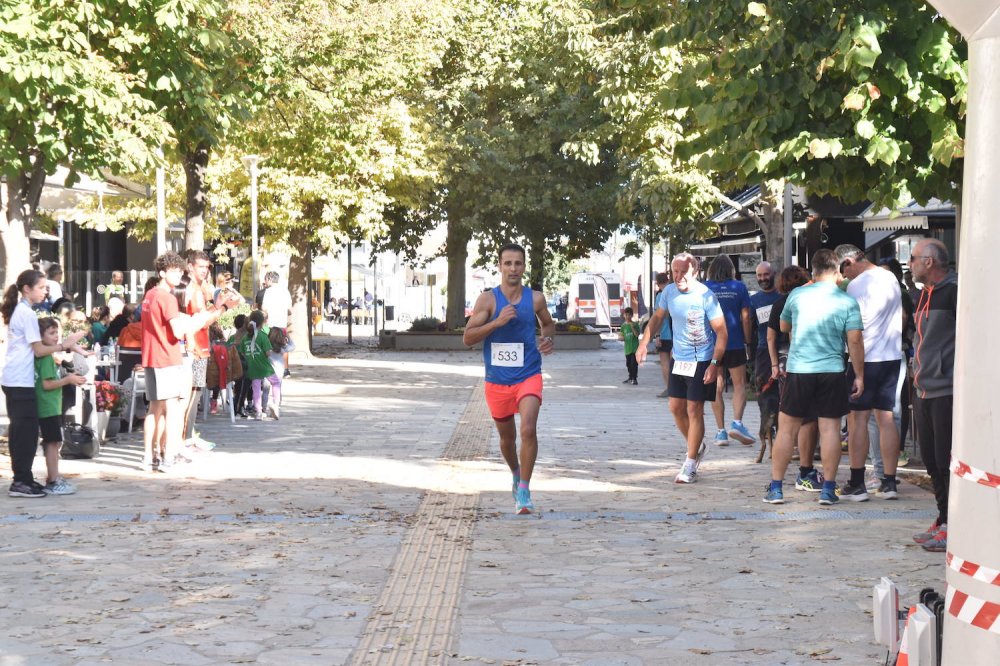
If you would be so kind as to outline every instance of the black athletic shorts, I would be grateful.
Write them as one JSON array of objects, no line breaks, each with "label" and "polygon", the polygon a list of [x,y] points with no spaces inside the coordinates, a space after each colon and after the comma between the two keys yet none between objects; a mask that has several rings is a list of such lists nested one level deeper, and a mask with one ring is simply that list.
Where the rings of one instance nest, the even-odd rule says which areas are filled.
[{"label": "black athletic shorts", "polygon": [[656,349],[657,353],[670,353],[672,350],[672,339],[663,339],[661,338],[657,340],[657,344]]},{"label": "black athletic shorts", "polygon": [[698,363],[693,377],[686,377],[673,373],[675,362],[671,359],[671,372],[668,383],[668,397],[701,402],[714,402],[716,397],[716,381],[705,385],[704,380],[705,372],[711,361],[702,361]]},{"label": "black athletic shorts", "polygon": [[[864,391],[858,399],[849,399],[850,411],[861,411],[874,410],[892,411],[896,405],[901,360],[879,362],[864,362]],[[849,366],[847,377],[848,387],[852,386],[855,377],[853,366]]]},{"label": "black athletic shorts", "polygon": [[801,418],[840,418],[848,413],[848,385],[846,375],[842,372],[832,373],[788,373],[783,384],[780,402],[780,411],[790,416]]},{"label": "black athletic shorts", "polygon": [[50,443],[62,443],[62,416],[51,416],[39,419],[39,426],[41,433],[41,440],[43,444]]},{"label": "black athletic shorts", "polygon": [[748,359],[744,349],[734,349],[732,350],[726,350],[720,362],[720,366],[725,368],[730,369],[746,365]]}]

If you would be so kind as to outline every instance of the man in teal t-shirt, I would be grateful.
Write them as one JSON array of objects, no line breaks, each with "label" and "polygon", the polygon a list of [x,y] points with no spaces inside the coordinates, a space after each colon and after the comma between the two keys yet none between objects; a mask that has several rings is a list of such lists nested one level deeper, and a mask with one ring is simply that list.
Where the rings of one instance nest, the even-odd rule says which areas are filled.
[{"label": "man in teal t-shirt", "polygon": [[824,248],[815,254],[812,261],[814,283],[795,289],[789,296],[780,318],[781,331],[790,334],[791,343],[787,365],[787,376],[779,414],[778,434],[774,444],[772,460],[772,480],[763,501],[774,504],[783,503],[782,483],[802,421],[808,416],[818,419],[824,480],[819,500],[820,505],[837,504],[836,475],[841,455],[840,424],[842,417],[848,413],[848,390],[843,353],[846,344],[856,376],[850,391],[850,397],[860,396],[863,391],[864,349],[862,335],[863,325],[858,302],[838,288],[839,270],[836,254]]}]

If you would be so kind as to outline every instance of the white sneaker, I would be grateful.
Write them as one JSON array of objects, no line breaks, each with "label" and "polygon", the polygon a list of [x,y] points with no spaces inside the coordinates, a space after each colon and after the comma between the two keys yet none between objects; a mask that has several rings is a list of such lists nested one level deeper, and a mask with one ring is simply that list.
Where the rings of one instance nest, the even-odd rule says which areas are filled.
[{"label": "white sneaker", "polygon": [[55,481],[47,483],[43,488],[44,492],[49,495],[65,495],[74,494],[76,491],[76,487],[61,477],[57,477]]},{"label": "white sneaker", "polygon": [[280,414],[279,407],[273,404],[269,404],[268,409],[269,415],[275,420],[279,420]]},{"label": "white sneaker", "polygon": [[675,478],[675,483],[681,483],[688,484],[696,482],[697,468],[697,463],[694,461],[685,461],[685,462],[680,471]]},{"label": "white sneaker", "polygon": [[697,471],[701,464],[708,449],[707,443],[703,441],[700,445],[695,459],[695,470]]}]

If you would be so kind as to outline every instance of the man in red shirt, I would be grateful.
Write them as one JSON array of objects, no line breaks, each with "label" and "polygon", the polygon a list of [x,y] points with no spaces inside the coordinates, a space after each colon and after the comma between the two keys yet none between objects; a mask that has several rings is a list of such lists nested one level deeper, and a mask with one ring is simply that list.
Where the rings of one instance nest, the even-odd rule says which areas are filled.
[{"label": "man in red shirt", "polygon": [[150,404],[144,427],[145,458],[143,467],[150,472],[158,462],[169,465],[180,451],[183,411],[181,401],[190,393],[191,377],[184,365],[179,342],[184,336],[192,334],[218,318],[227,306],[222,301],[213,312],[206,310],[192,316],[180,312],[178,302],[173,292],[181,283],[186,263],[178,254],[169,251],[155,258],[154,268],[160,280],[157,286],[147,291],[142,306],[142,365],[145,369],[146,396]]}]

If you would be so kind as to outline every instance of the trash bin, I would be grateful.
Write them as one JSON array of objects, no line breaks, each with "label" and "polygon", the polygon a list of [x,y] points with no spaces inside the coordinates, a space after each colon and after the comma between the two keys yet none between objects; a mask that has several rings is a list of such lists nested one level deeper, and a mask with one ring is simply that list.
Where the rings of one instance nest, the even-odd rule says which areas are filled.
[{"label": "trash bin", "polygon": [[387,322],[395,319],[394,314],[395,306],[391,305],[385,305],[384,308],[384,318]]}]

